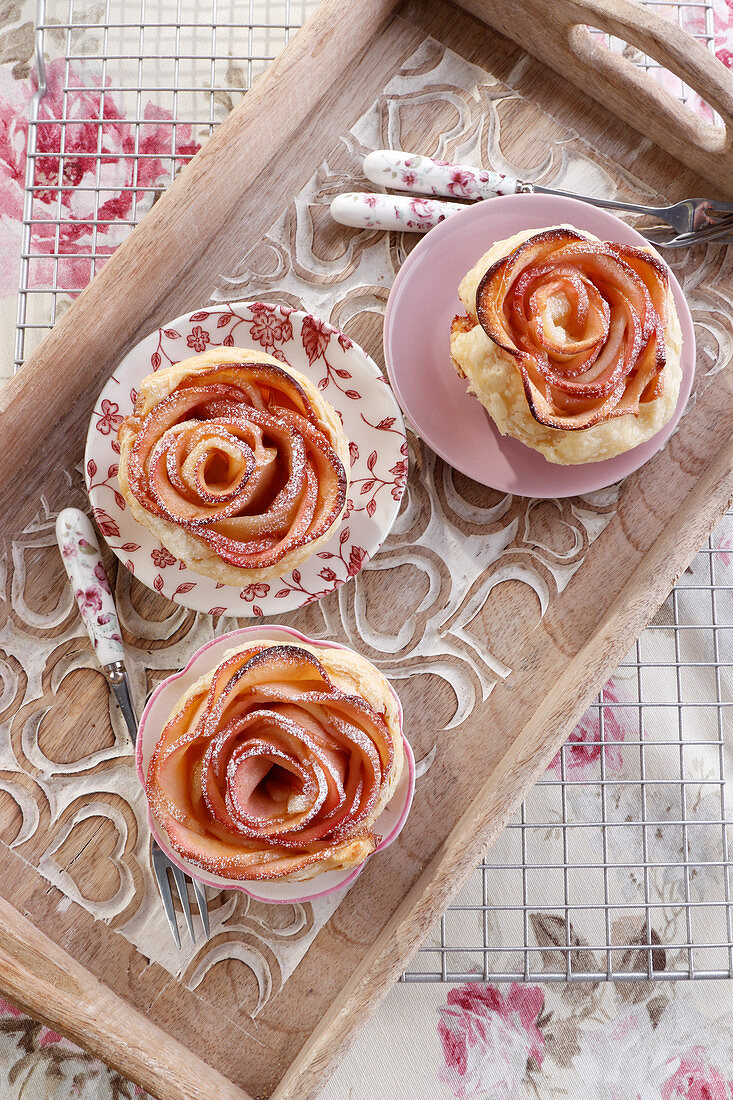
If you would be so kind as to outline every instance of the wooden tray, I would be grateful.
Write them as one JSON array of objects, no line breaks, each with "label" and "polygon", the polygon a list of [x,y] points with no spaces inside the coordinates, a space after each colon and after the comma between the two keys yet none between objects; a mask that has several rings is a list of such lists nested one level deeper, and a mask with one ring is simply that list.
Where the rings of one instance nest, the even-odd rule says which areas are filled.
[{"label": "wooden tray", "polygon": [[[126,751],[78,624],[51,534],[54,511],[83,499],[78,474],[86,423],[102,384],[128,347],[156,326],[207,299],[224,273],[242,271],[241,288],[293,303],[311,293],[308,271],[300,265],[294,193],[313,191],[309,249],[322,268],[314,280],[331,319],[380,358],[381,315],[390,278],[412,242],[398,237],[384,245],[385,270],[373,285],[344,291],[360,256],[377,238],[329,224],[325,201],[353,177],[361,139],[342,142],[360,119],[378,120],[381,139],[429,153],[457,151],[466,137],[460,119],[477,124],[484,156],[501,152],[518,173],[562,183],[568,162],[601,173],[627,197],[678,199],[691,194],[733,194],[732,134],[695,121],[661,89],[593,43],[582,23],[621,36],[680,74],[732,124],[731,78],[713,57],[677,29],[620,0],[466,0],[454,7],[441,0],[325,0],[316,14],[74,304],[20,373],[0,394],[1,529],[9,541],[2,624],[3,715],[10,733],[0,750],[0,986],[4,994],[166,1100],[312,1097],[352,1038],[674,583],[733,496],[732,283],[725,250],[703,249],[672,257],[696,320],[699,352],[695,399],[667,448],[620,488],[587,500],[539,503],[507,499],[453,474],[415,441],[403,517],[373,567],[324,603],[288,617],[288,625],[356,644],[395,677],[418,758],[436,750],[400,840],[368,866],[284,985],[249,1021],[252,977],[237,959],[225,958],[192,989],[136,949],[107,901],[122,880],[142,884],[142,814],[108,783],[105,806],[123,825],[130,844],[121,851],[106,819],[85,815],[92,793],[118,773]],[[126,610],[126,641],[136,653],[150,652],[137,693],[178,663],[208,625],[142,589],[120,569],[116,594]],[[441,555],[430,533],[429,516],[441,516],[473,560],[486,553],[486,565],[468,586],[454,552]],[[400,96],[394,87],[423,73],[430,91]],[[400,640],[391,656],[368,644],[369,630]],[[58,809],[61,794],[83,811],[74,828]],[[470,67],[472,89],[454,83]],[[443,85],[430,72],[454,74]],[[426,638],[438,657],[419,649]]]}]

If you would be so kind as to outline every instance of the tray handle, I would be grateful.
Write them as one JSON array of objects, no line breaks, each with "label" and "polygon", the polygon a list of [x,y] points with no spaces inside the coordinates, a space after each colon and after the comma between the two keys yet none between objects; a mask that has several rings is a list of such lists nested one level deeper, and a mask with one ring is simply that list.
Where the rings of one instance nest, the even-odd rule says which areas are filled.
[{"label": "tray handle", "polygon": [[[64,949],[39,930],[7,900],[0,895],[0,992],[25,1012],[36,1017],[163,1100],[252,1100],[251,1096],[205,1062],[124,999],[116,995]],[[63,938],[81,944],[84,953],[92,958],[95,969],[109,970],[127,957],[120,951],[116,959],[101,955],[94,930],[87,930],[88,943],[79,928],[72,928]],[[17,878],[3,863],[3,875],[13,881]],[[92,955],[91,943],[97,946],[97,955]],[[64,926],[56,919],[59,930]],[[82,913],[90,926],[92,921]]]},{"label": "tray handle", "polygon": [[[733,194],[733,76],[705,46],[680,27],[629,0],[458,0],[459,4],[519,44],[636,129],[715,184],[721,190]],[[724,123],[720,127],[699,118],[666,88],[624,56],[613,53],[594,40],[588,26],[621,39],[645,53],[682,80],[717,111]]]},{"label": "tray handle", "polygon": [[633,7],[636,21],[630,22],[625,11],[614,12],[615,4],[607,12],[593,3],[598,12],[591,25],[632,45],[677,76],[720,114],[724,126],[714,125],[699,118],[666,88],[627,58],[612,52],[594,40],[588,26],[580,22],[568,26],[568,42],[578,61],[616,86],[625,87],[625,95],[631,97],[637,111],[651,110],[660,121],[686,140],[712,152],[721,152],[731,144],[730,122],[733,115],[732,76],[719,60],[699,41],[670,21],[640,10],[638,5],[618,5],[619,9]]}]

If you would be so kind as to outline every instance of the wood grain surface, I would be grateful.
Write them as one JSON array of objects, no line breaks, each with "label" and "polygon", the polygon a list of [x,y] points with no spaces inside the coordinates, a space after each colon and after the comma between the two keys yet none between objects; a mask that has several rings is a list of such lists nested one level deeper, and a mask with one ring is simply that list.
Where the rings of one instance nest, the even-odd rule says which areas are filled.
[{"label": "wood grain surface", "polygon": [[[598,100],[634,128],[711,182],[720,194],[733,195],[733,83],[728,69],[700,42],[694,39],[674,22],[628,0],[479,0],[459,0],[461,6],[505,34],[552,68],[571,84]],[[589,27],[621,39],[676,75],[722,116],[723,125],[703,121],[661,84],[626,57],[610,51],[593,38]]]},{"label": "wood grain surface", "polygon": [[[342,138],[370,110],[384,137],[434,155],[462,136],[458,102],[474,122],[493,118],[492,138],[515,167],[550,182],[570,159],[592,166],[627,199],[677,199],[709,189],[704,179],[624,124],[625,99],[605,80],[607,109],[467,12],[438,0],[415,0],[405,5],[328,0],[71,308],[0,399],[0,528],[12,544],[1,622],[5,676],[14,685],[3,713],[13,765],[0,770],[0,990],[165,1100],[246,1096],[306,1100],[319,1086],[594,695],[657,608],[733,495],[731,266],[724,249],[704,248],[674,258],[675,272],[692,295],[699,353],[696,397],[666,449],[606,499],[539,503],[508,499],[449,471],[414,439],[407,501],[398,525],[372,567],[330,600],[288,617],[287,624],[308,633],[327,632],[384,665],[385,655],[370,651],[365,621],[403,636],[398,688],[417,757],[436,751],[400,840],[370,862],[283,987],[251,1020],[256,981],[240,959],[225,957],[194,986],[178,979],[118,931],[136,918],[144,879],[137,812],[112,784],[105,798],[109,817],[83,816],[93,787],[82,766],[96,752],[99,776],[124,762],[124,740],[111,721],[107,686],[90,665],[56,549],[38,536],[55,509],[82,500],[77,476],[86,426],[101,384],[134,341],[166,320],[207,300],[223,273],[242,268],[244,290],[274,249],[288,272],[302,261],[294,195],[315,178],[324,193],[353,174],[359,141],[349,152]],[[381,319],[388,283],[342,293],[336,267],[351,271],[375,236],[330,224],[323,201],[310,211],[311,252],[323,269],[321,291],[337,323],[381,362]],[[141,692],[194,648],[205,618],[175,609],[120,569],[116,582],[128,647],[152,652]],[[536,569],[536,590],[514,578],[489,587],[472,618],[467,611],[474,588],[454,611],[450,595],[461,578],[424,534],[430,514],[446,516],[467,548],[505,537],[502,563]],[[431,610],[455,643],[452,670],[477,695],[474,707],[460,726],[449,728],[457,693],[414,653],[429,624],[426,570],[431,570]],[[474,88],[448,90],[437,76],[430,95],[384,93],[390,80],[423,67],[429,81],[448,51],[486,74]],[[575,19],[629,18],[630,4],[556,5]],[[526,11],[527,49],[540,53],[531,35],[532,0],[478,5],[479,15],[500,24],[511,7]],[[487,650],[511,671],[505,678],[459,672]],[[1,788],[5,780],[21,787],[39,822],[31,832],[21,804]],[[36,673],[15,654],[20,637],[44,655]],[[394,272],[414,241],[395,236],[386,257]],[[110,903],[128,875],[135,897],[123,914]],[[54,809],[55,792],[77,783],[78,793],[59,816]],[[271,283],[267,296],[296,305],[296,292]],[[728,113],[724,90],[709,82],[705,90]],[[662,129],[672,123],[660,105],[647,101]],[[570,563],[560,584],[555,563]],[[685,56],[684,41],[667,48]],[[455,135],[438,149],[438,134]]]},{"label": "wood grain surface", "polygon": [[154,1093],[163,1077],[166,1081],[167,1095],[187,1100],[251,1100],[246,1093],[128,1005],[98,981],[70,955],[42,933],[0,896],[0,957],[2,961],[2,984],[5,995],[26,1012],[58,1029],[101,1059],[107,1059],[109,1046],[124,1047],[124,1056],[117,1061],[118,1068]]}]

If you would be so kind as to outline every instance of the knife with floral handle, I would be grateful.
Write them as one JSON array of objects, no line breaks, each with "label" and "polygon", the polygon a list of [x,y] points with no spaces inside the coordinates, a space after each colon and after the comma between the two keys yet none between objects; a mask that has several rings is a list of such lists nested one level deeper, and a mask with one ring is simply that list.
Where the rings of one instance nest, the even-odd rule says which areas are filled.
[{"label": "knife with floral handle", "polygon": [[68,507],[59,513],[56,523],[56,535],[64,566],[69,577],[78,607],[103,672],[117,699],[134,744],[138,725],[131,699],[124,663],[125,655],[117,612],[93,527],[88,517],[78,509]]},{"label": "knife with floral handle", "polygon": [[103,668],[124,661],[124,651],[116,609],[92,524],[85,514],[74,508],[68,508],[59,513],[56,523],[56,535],[65,568],[71,582],[74,595],[97,656]]},{"label": "knife with floral handle", "polygon": [[335,221],[352,227],[425,233],[450,216],[465,208],[461,205],[425,198],[411,198],[405,195],[390,195],[375,193],[350,192],[337,195],[331,202],[330,211]]}]

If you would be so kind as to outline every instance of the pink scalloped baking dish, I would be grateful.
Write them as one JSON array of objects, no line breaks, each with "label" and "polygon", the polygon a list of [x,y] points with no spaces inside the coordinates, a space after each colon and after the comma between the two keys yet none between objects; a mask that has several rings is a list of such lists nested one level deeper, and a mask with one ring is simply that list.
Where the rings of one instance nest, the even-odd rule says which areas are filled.
[{"label": "pink scalloped baking dish", "polygon": [[[183,669],[162,681],[152,693],[142,714],[136,746],[136,762],[138,777],[144,790],[149,762],[161,731],[179,699],[189,686],[219,663],[226,652],[238,644],[239,640],[254,635],[292,639],[309,644],[340,649],[348,648],[337,643],[312,639],[291,628],[279,626],[253,626],[238,629],[211,640],[196,651]],[[213,888],[241,890],[255,900],[277,903],[291,903],[312,901],[348,887],[357,877],[366,864],[342,871],[327,871],[307,882],[276,881],[251,885],[205,872],[180,857],[171,847],[164,832],[159,827],[148,808],[148,821],[153,836],[171,861],[192,877]],[[375,832],[383,836],[373,855],[386,848],[397,838],[407,819],[415,788],[415,764],[413,752],[403,732],[406,763],[392,799],[375,822]],[[402,708],[396,692],[392,689],[399,710],[400,728],[403,720]]]}]

